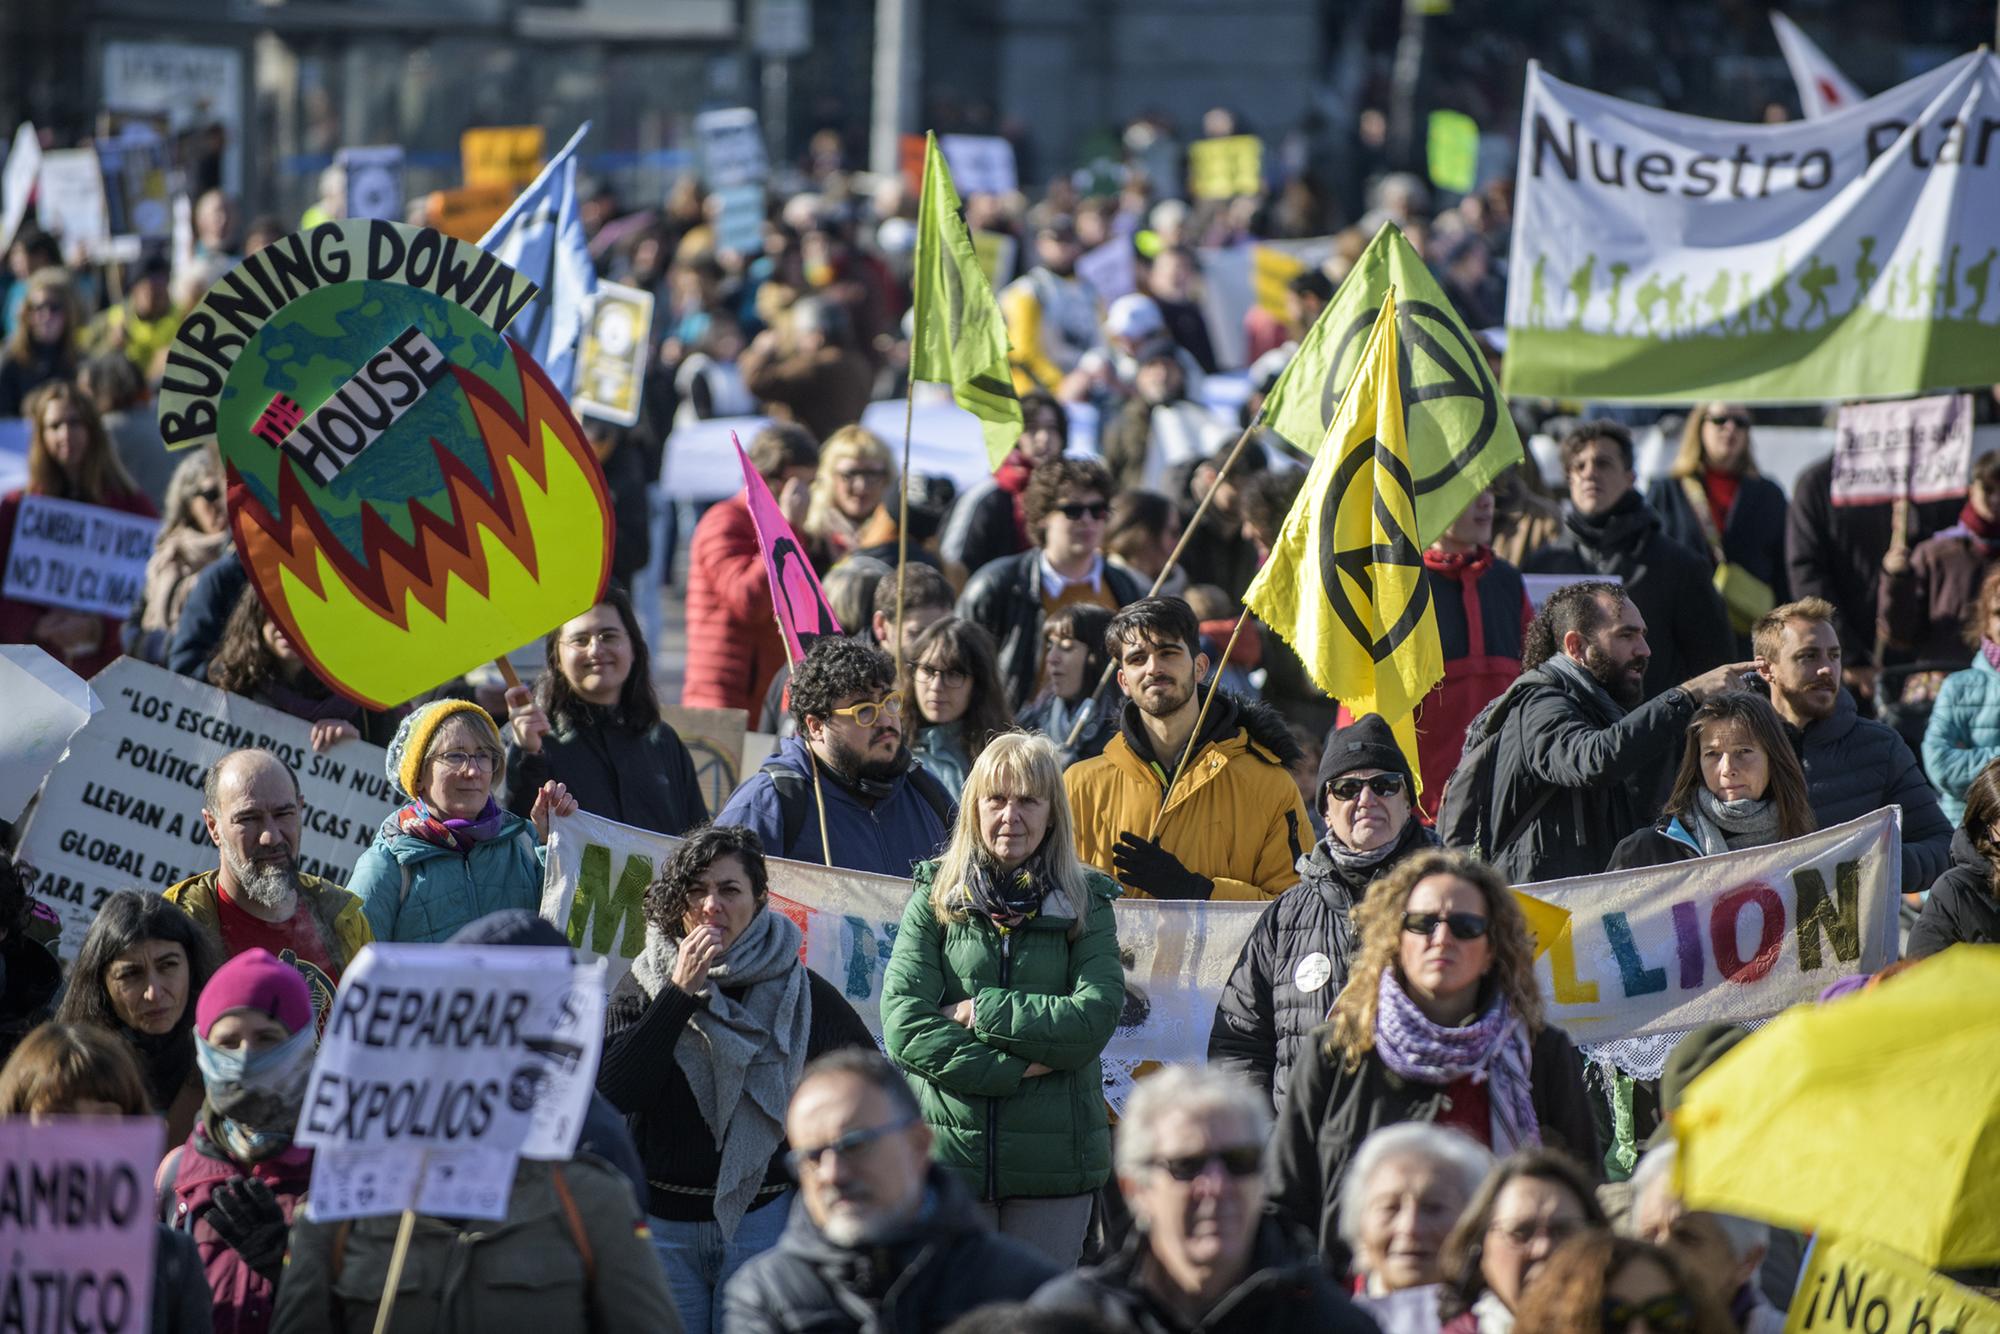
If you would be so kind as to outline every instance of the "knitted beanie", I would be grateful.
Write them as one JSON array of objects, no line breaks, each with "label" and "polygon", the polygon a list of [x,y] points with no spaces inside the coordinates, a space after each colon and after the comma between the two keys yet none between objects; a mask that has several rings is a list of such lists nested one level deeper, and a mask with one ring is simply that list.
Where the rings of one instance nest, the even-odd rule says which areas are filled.
[{"label": "knitted beanie", "polygon": [[196,1032],[205,1039],[214,1023],[231,1010],[248,1009],[272,1016],[292,1034],[314,1021],[309,987],[300,971],[259,947],[234,955],[211,976],[199,995],[196,1010]]},{"label": "knitted beanie", "polygon": [[387,749],[385,771],[389,780],[410,800],[422,800],[421,777],[423,764],[432,743],[445,723],[458,715],[472,718],[495,750],[504,753],[503,742],[491,716],[483,707],[471,701],[445,698],[416,707],[403,719]]}]

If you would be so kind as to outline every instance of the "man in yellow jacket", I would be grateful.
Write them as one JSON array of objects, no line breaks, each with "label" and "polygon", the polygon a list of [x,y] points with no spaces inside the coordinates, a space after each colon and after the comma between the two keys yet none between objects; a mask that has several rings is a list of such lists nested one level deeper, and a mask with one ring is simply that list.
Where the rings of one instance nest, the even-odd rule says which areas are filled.
[{"label": "man in yellow jacket", "polygon": [[[1132,895],[1165,899],[1269,900],[1298,883],[1297,859],[1314,842],[1310,818],[1288,767],[1300,754],[1283,721],[1273,710],[1224,694],[1217,696],[1196,736],[1203,695],[1197,686],[1209,667],[1193,612],[1178,598],[1147,598],[1127,606],[1111,620],[1106,636],[1127,701],[1119,730],[1099,756],[1071,767],[1064,777],[1081,860],[1116,876]],[[1193,748],[1169,800],[1168,787],[1180,755]]]},{"label": "man in yellow jacket", "polygon": [[218,961],[259,946],[297,968],[307,981],[318,1020],[324,1018],[345,965],[373,938],[358,898],[340,886],[298,870],[302,804],[295,776],[278,757],[260,748],[230,752],[215,763],[204,781],[204,822],[219,852],[219,867],[182,880],[165,891],[165,897],[185,911],[210,938]]}]

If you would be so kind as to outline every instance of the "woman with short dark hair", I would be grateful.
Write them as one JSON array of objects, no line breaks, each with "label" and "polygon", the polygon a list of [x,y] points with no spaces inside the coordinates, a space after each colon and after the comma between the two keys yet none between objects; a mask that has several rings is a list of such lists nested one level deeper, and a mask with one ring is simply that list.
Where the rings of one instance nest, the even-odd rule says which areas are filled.
[{"label": "woman with short dark hair", "polygon": [[680,1317],[691,1334],[721,1329],[720,1290],[744,1261],[777,1243],[793,1193],[785,1162],[784,1114],[806,1062],[828,1050],[873,1045],[873,1037],[838,989],[806,968],[800,958],[802,934],[791,918],[770,908],[768,876],[761,840],[746,827],[709,825],[694,832],[666,858],[645,895],[646,938],[642,952],[611,994],[598,1088],[629,1120],[651,1183],[651,1230]]},{"label": "woman with short dark hair", "polygon": [[[1123,697],[1114,681],[1105,681],[1105,670],[1111,659],[1104,640],[1113,612],[1098,606],[1072,603],[1047,615],[1042,628],[1044,686],[1040,694],[1017,713],[1016,722],[1020,728],[1049,736],[1061,748],[1064,766],[1098,756],[1117,729]],[[1084,724],[1073,747],[1068,739],[1080,718]]]},{"label": "woman with short dark hair", "polygon": [[898,688],[912,709],[910,752],[951,792],[961,790],[974,763],[992,739],[1012,726],[1005,687],[999,676],[997,654],[990,634],[974,623],[950,615],[930,625],[907,647]]}]

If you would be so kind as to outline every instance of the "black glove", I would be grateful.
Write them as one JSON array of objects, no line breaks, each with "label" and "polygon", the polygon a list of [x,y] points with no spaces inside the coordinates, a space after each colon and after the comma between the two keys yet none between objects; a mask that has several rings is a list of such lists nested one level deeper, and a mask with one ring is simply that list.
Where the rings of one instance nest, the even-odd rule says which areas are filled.
[{"label": "black glove", "polygon": [[1155,841],[1144,839],[1129,831],[1122,834],[1112,854],[1117,879],[1128,887],[1141,890],[1161,900],[1207,900],[1213,892],[1213,881],[1190,871],[1175,857]]},{"label": "black glove", "polygon": [[250,1268],[275,1285],[282,1270],[290,1229],[279,1202],[265,1182],[254,1178],[237,1178],[214,1189],[205,1217],[218,1236],[242,1257]]}]

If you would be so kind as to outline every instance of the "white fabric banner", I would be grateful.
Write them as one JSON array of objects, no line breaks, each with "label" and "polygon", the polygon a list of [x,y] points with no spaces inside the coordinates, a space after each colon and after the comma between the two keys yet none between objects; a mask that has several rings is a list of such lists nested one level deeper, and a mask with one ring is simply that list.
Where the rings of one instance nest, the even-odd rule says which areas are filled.
[{"label": "white fabric banner", "polygon": [[[1126,999],[1119,1026],[1104,1054],[1107,1096],[1119,1107],[1133,1067],[1145,1061],[1195,1063],[1205,1060],[1209,1030],[1222,987],[1264,905],[1247,903],[1187,903],[1134,900],[1115,905],[1121,954],[1126,976]],[[541,915],[566,931],[580,958],[605,960],[612,983],[625,973],[644,942],[644,893],[660,862],[680,841],[580,812],[552,821]],[[772,907],[792,917],[805,932],[805,963],[845,995],[879,1041],[882,981],[911,886],[909,880],[775,859],[769,862]]]},{"label": "white fabric banner", "polygon": [[1798,123],[1743,125],[1666,112],[1565,85],[1531,64],[1524,103],[1508,302],[1507,394],[1610,400],[1774,402],[1893,397],[2000,380],[2000,248],[1991,223],[2000,206],[2000,57],[1974,52],[1838,113]]}]

